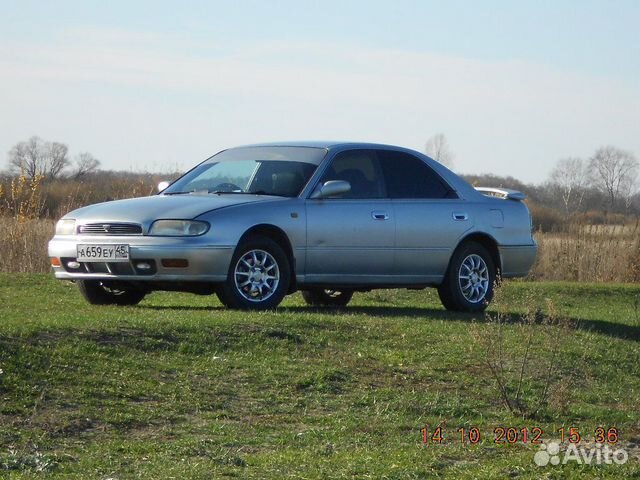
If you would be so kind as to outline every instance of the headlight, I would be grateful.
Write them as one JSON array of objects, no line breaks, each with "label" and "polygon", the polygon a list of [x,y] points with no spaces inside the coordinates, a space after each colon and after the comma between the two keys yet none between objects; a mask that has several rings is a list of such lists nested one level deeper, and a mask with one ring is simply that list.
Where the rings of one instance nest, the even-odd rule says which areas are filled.
[{"label": "headlight", "polygon": [[75,232],[76,221],[73,219],[62,219],[57,222],[56,226],[55,235],[73,235]]},{"label": "headlight", "polygon": [[176,220],[157,220],[152,225],[149,231],[149,235],[162,236],[198,236],[207,232],[209,228],[209,223],[198,221]]}]

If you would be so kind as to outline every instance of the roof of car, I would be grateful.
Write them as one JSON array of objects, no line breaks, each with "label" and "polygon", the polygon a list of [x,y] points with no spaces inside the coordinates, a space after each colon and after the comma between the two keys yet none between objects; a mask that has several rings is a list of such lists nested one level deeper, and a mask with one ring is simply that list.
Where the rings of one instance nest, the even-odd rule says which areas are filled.
[{"label": "roof of car", "polygon": [[407,149],[399,146],[367,142],[347,141],[278,141],[280,142],[256,143],[258,144],[243,145],[243,147],[284,146],[318,148],[327,148],[327,149],[340,147],[377,148]]}]

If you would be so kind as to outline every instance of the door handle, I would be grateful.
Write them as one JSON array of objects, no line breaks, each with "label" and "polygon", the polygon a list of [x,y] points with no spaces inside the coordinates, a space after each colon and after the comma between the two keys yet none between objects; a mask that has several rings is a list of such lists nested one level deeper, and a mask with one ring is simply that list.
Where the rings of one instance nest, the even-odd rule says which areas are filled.
[{"label": "door handle", "polygon": [[385,212],[377,211],[373,211],[371,214],[373,219],[376,220],[386,220],[390,217]]},{"label": "door handle", "polygon": [[453,219],[457,221],[464,221],[468,220],[468,214],[465,212],[453,212],[452,215]]}]

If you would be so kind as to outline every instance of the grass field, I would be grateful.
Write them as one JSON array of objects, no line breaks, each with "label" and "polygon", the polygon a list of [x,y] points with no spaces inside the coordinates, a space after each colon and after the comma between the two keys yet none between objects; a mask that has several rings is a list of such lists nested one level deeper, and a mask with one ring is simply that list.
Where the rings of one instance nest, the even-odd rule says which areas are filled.
[{"label": "grass field", "polygon": [[[640,320],[638,311],[639,285],[511,282],[503,286],[501,303],[508,312],[509,323],[503,329],[505,357],[516,360],[524,342],[519,316],[532,301],[545,311],[548,299],[572,325],[561,333],[540,322],[530,328],[534,340],[522,398],[534,399],[539,385],[533,373],[549,363],[558,367],[551,400],[531,419],[512,414],[503,404],[478,338],[494,335],[496,324],[478,315],[452,314],[443,310],[434,291],[383,291],[356,295],[351,306],[343,311],[308,309],[298,294],[289,297],[276,312],[252,313],[224,310],[214,298],[168,293],[153,293],[137,307],[95,307],[85,304],[72,284],[56,282],[46,274],[1,274],[0,279],[0,478],[264,478],[640,478],[640,413]],[[557,429],[575,427],[588,440],[598,426],[619,428],[621,445],[631,456],[625,465],[566,465],[539,467],[532,462],[538,448],[528,444],[496,444],[493,439],[496,426],[544,429],[543,440],[558,438]],[[423,445],[421,427],[444,426],[445,443]],[[483,439],[477,445],[461,444],[459,428],[478,427]],[[559,350],[550,351],[544,331],[556,332]]]}]

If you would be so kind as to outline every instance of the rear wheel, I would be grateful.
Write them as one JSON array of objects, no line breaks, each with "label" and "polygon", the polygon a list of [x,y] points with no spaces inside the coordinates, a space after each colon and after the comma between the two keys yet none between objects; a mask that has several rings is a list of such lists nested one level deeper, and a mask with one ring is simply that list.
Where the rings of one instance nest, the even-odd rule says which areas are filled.
[{"label": "rear wheel", "polygon": [[80,291],[83,296],[90,304],[97,305],[136,305],[145,297],[146,292],[133,288],[113,287],[106,283],[95,280],[80,280],[77,282]]},{"label": "rear wheel", "polygon": [[333,289],[310,289],[301,291],[303,298],[308,305],[315,306],[343,307],[347,305],[353,296],[353,291],[346,289],[341,290]]},{"label": "rear wheel", "polygon": [[291,274],[289,260],[283,249],[275,242],[267,237],[255,236],[240,244],[234,253],[226,280],[217,290],[218,297],[223,305],[231,308],[260,310],[271,309],[278,306],[288,291]]},{"label": "rear wheel", "polygon": [[456,311],[478,312],[484,310],[490,302],[493,296],[493,291],[496,274],[495,266],[491,256],[485,247],[475,242],[467,242],[459,247],[454,253],[444,280],[438,289],[439,296],[446,309]]}]

